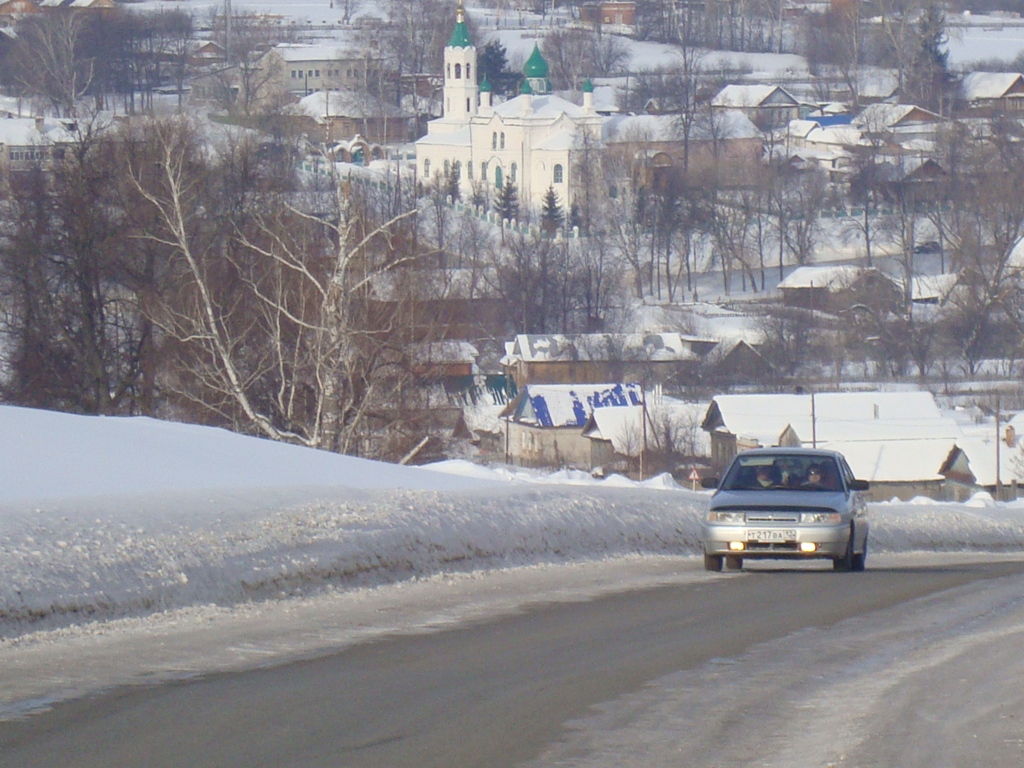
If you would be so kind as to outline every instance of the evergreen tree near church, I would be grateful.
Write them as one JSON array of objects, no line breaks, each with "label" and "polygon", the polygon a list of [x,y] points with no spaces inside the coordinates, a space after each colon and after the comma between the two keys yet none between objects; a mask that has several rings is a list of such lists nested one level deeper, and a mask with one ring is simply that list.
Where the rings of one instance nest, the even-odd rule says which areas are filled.
[{"label": "evergreen tree near church", "polygon": [[502,220],[508,219],[509,220],[518,219],[519,205],[517,190],[515,184],[505,181],[495,202],[495,211]]},{"label": "evergreen tree near church", "polygon": [[552,236],[562,227],[565,217],[559,202],[557,193],[551,185],[544,194],[541,213],[541,229],[547,235]]}]

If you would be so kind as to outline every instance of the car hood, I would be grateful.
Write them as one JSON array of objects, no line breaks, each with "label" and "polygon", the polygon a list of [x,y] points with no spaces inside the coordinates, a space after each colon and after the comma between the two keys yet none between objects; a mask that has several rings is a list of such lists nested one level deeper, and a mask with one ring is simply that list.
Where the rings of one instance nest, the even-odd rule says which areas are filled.
[{"label": "car hood", "polygon": [[840,511],[848,506],[848,501],[844,492],[822,491],[778,490],[761,491],[757,490],[739,490],[735,491],[717,491],[710,500],[710,510],[732,507],[737,508],[759,508],[763,509],[780,508],[790,509],[797,508],[828,508]]}]

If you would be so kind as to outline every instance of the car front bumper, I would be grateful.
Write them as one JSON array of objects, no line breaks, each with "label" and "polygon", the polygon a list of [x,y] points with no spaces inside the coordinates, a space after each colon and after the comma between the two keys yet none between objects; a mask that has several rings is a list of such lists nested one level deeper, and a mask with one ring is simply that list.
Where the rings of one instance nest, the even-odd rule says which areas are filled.
[{"label": "car front bumper", "polygon": [[[704,553],[710,555],[729,555],[747,558],[841,558],[846,554],[850,532],[849,523],[836,525],[767,525],[705,524],[703,533]],[[754,531],[769,531],[776,537],[769,540],[767,536],[757,535]],[[807,550],[800,545],[815,544],[814,550]],[[737,548],[736,544],[741,544],[743,548]]]}]

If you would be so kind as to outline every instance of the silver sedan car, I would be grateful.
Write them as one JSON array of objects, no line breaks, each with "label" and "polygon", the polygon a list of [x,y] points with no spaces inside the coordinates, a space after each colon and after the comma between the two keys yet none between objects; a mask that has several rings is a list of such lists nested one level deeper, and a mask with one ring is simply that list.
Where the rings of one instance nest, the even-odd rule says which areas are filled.
[{"label": "silver sedan car", "polygon": [[869,525],[863,491],[868,490],[868,482],[855,478],[844,457],[836,451],[791,448],[745,450],[735,457],[720,481],[708,480],[718,488],[711,498],[703,529],[704,565],[709,571],[721,571],[724,566],[739,570],[747,559],[787,558],[791,559],[830,558],[836,571],[863,571],[866,563]]}]

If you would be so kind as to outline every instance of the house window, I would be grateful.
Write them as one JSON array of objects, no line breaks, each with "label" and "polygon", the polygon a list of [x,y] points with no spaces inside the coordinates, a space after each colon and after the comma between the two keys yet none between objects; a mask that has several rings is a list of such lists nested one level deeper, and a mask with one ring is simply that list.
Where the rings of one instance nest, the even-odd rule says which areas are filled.
[{"label": "house window", "polygon": [[429,179],[430,177],[430,169],[431,165],[429,159],[425,159],[423,169],[424,178]]},{"label": "house window", "polygon": [[353,71],[350,67],[346,71],[346,75],[349,79],[353,77]]},{"label": "house window", "polygon": [[321,75],[321,70],[317,69],[315,71],[315,77],[319,78]]},{"label": "house window", "polygon": [[500,190],[503,186],[503,174],[502,169],[499,165],[495,171],[495,187]]},{"label": "house window", "polygon": [[564,182],[564,172],[562,164],[556,164],[553,169],[553,182],[559,184]]},{"label": "house window", "polygon": [[496,149],[497,147],[497,132],[493,132],[495,133],[492,133],[492,149]]},{"label": "house window", "polygon": [[457,79],[461,79],[462,73],[462,68],[461,64],[456,64],[455,67],[455,78]]},{"label": "house window", "polygon": [[293,70],[291,70],[291,78],[293,79],[297,79],[298,75],[297,71]]},{"label": "house window", "polygon": [[509,178],[510,182],[516,182],[517,178],[517,165],[514,161],[511,165]]},{"label": "house window", "polygon": [[503,131],[500,135],[500,148],[503,149],[505,148],[505,135]]}]

